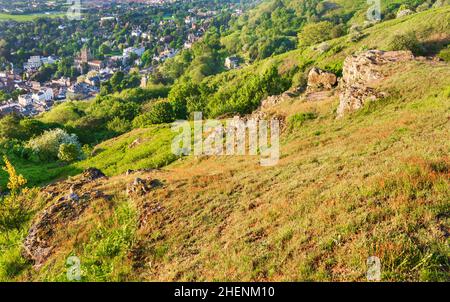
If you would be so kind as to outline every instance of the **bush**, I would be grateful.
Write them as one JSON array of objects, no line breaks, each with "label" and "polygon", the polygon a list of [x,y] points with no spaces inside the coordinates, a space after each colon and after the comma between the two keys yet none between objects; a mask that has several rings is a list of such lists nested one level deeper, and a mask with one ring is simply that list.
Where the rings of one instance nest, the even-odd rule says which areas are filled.
[{"label": "bush", "polygon": [[65,131],[61,129],[55,129],[44,132],[42,135],[32,139],[27,143],[27,147],[31,149],[34,154],[41,160],[49,161],[58,159],[58,155],[60,150],[60,146],[64,144],[73,145],[77,148],[78,152],[81,148],[81,147],[77,137],[75,134],[69,134]]},{"label": "bush", "polygon": [[18,174],[6,156],[3,159],[5,165],[2,169],[7,172],[9,176],[9,180],[7,186],[10,191],[9,195],[0,199],[0,232],[7,232],[16,229],[18,230],[29,218],[29,210],[24,198],[20,195],[22,192],[22,188],[26,185],[27,181],[23,176]]},{"label": "bush", "polygon": [[400,50],[409,50],[415,55],[421,55],[425,52],[423,47],[418,40],[414,32],[407,32],[409,33],[395,35],[390,41],[388,46],[389,50],[399,51]]},{"label": "bush", "polygon": [[308,112],[306,113],[299,113],[292,116],[288,119],[288,124],[290,129],[297,128],[301,127],[306,121],[313,120],[317,118],[317,114],[313,112]]},{"label": "bush", "polygon": [[157,124],[168,123],[173,122],[175,118],[173,109],[171,104],[167,101],[159,101],[153,104],[152,104],[149,110],[136,118],[133,122],[133,126],[136,128],[144,127],[153,124]]},{"label": "bush", "polygon": [[331,39],[333,31],[334,26],[331,22],[323,21],[324,22],[313,23],[306,25],[300,32],[298,36],[299,38],[300,45],[304,46],[308,46],[312,45]]},{"label": "bush", "polygon": [[115,118],[107,123],[107,129],[116,133],[117,134],[121,134],[125,133],[131,129],[131,125],[129,121],[123,118],[117,117],[115,117]]},{"label": "bush", "polygon": [[450,62],[450,46],[446,48],[441,50],[438,55],[439,58],[447,62]]},{"label": "bush", "polygon": [[61,144],[59,148],[58,157],[61,160],[67,162],[72,162],[80,158],[80,151],[79,146],[72,144]]}]

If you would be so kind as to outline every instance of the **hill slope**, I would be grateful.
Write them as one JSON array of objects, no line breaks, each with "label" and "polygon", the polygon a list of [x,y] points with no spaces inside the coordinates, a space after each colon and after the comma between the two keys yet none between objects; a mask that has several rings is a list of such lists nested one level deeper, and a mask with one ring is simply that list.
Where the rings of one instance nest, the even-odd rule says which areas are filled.
[{"label": "hill slope", "polygon": [[[364,105],[364,109],[336,120],[337,93],[323,94],[313,103],[304,95],[287,99],[267,111],[268,115],[285,116],[288,124],[281,141],[281,160],[277,166],[264,168],[259,165],[259,157],[187,157],[177,160],[169,151],[173,134],[168,126],[153,126],[148,129],[139,129],[99,145],[91,158],[62,169],[68,174],[76,174],[90,166],[98,167],[108,175],[92,181],[84,175],[70,178],[45,188],[34,199],[33,220],[20,229],[0,238],[0,280],[67,280],[67,260],[71,255],[80,258],[83,280],[190,280],[280,281],[305,280],[366,280],[366,261],[369,256],[379,256],[382,264],[382,281],[421,280],[449,281],[449,241],[450,127],[448,118],[450,110],[450,68],[448,63],[429,60],[413,60],[383,67],[390,76],[377,84],[377,89],[387,92],[390,97]],[[323,54],[312,47],[291,52],[265,60],[246,68],[208,78],[215,83],[225,82],[231,87],[244,79],[243,74],[259,74],[276,62],[281,73],[298,65],[302,74],[312,65],[339,71],[346,56],[368,48],[385,48],[389,39],[399,32],[416,31],[421,42],[431,46],[447,41],[450,9],[446,7],[379,24],[364,30],[365,37],[357,42],[348,42],[348,37],[328,41],[332,48]],[[36,269],[22,256],[24,237],[30,238],[30,227],[40,221],[49,222],[41,235],[46,252]],[[65,215],[48,215],[41,209],[54,209],[63,204],[70,192],[75,193],[81,202],[71,202]],[[168,164],[164,169],[124,173],[129,169],[157,168]]]},{"label": "hill slope", "polygon": [[[55,233],[49,240],[54,246],[49,258],[38,272],[28,269],[16,278],[36,280],[65,280],[65,261],[69,255],[80,257],[84,280],[360,280],[365,280],[366,258],[375,255],[381,258],[383,280],[448,280],[449,188],[449,85],[450,69],[448,64],[428,61],[415,61],[391,66],[392,76],[380,83],[378,88],[391,93],[391,98],[369,104],[362,110],[338,121],[334,118],[338,98],[334,95],[317,102],[308,102],[302,97],[284,101],[269,111],[285,115],[313,112],[317,115],[316,119],[289,126],[282,138],[282,158],[276,167],[262,168],[257,157],[233,157],[187,158],[163,170],[145,171],[82,183],[76,190],[80,196],[97,196],[90,199],[88,208],[74,221],[60,221],[53,225]],[[56,184],[44,190],[53,198],[42,197],[48,204],[66,194],[70,183],[78,183],[75,177],[66,183]],[[137,177],[152,180],[151,189],[143,195],[125,192]]]}]

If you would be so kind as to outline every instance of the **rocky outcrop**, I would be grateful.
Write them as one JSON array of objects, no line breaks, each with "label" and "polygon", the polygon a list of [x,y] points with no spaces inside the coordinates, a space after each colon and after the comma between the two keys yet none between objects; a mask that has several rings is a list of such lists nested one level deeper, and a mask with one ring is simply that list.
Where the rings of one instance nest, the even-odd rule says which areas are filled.
[{"label": "rocky outcrop", "polygon": [[105,195],[102,191],[95,189],[98,180],[106,177],[99,169],[89,168],[83,172],[80,176],[58,183],[53,184],[45,188],[42,193],[43,197],[49,201],[49,205],[39,214],[35,218],[23,245],[23,253],[24,257],[33,263],[35,268],[39,268],[50,256],[57,245],[54,241],[58,234],[58,230],[66,227],[69,223],[78,219],[95,199],[109,199],[110,197]]},{"label": "rocky outcrop", "polygon": [[34,263],[35,268],[39,268],[47,259],[51,254],[54,248],[52,242],[52,238],[57,230],[57,228],[64,224],[74,220],[82,214],[89,204],[88,201],[71,198],[62,198],[54,204],[49,207],[39,215],[30,229],[24,243],[24,257]]},{"label": "rocky outcrop", "polygon": [[337,83],[337,76],[334,74],[330,72],[322,70],[316,67],[312,68],[308,75],[307,91],[312,92],[322,90],[328,90],[333,88]]},{"label": "rocky outcrop", "polygon": [[396,15],[396,18],[402,18],[402,17],[414,14],[414,13],[415,12],[410,9],[402,9],[404,10],[399,10]]},{"label": "rocky outcrop", "polygon": [[106,175],[101,171],[95,168],[88,168],[82,173],[81,177],[83,181],[93,181],[102,178],[106,177]]},{"label": "rocky outcrop", "polygon": [[340,103],[337,112],[338,117],[344,116],[346,112],[351,112],[359,109],[363,107],[365,102],[369,100],[375,100],[386,96],[386,93],[378,91],[374,88],[375,84],[387,76],[383,71],[383,66],[398,62],[404,62],[414,60],[413,54],[409,51],[393,51],[387,52],[376,50],[371,50],[359,54],[348,57],[344,62],[343,71],[343,77],[340,83]]},{"label": "rocky outcrop", "polygon": [[129,197],[137,197],[142,196],[150,192],[151,189],[162,186],[162,183],[158,180],[152,180],[137,178],[135,178],[135,180],[127,186],[127,190],[126,192]]}]

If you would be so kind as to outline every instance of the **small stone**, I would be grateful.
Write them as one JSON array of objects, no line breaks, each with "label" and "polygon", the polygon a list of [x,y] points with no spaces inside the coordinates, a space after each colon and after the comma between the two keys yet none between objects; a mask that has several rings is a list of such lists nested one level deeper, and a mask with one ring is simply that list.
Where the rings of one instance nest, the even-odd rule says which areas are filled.
[{"label": "small stone", "polygon": [[70,193],[68,196],[68,200],[71,201],[79,201],[80,198],[79,197],[76,193]]}]

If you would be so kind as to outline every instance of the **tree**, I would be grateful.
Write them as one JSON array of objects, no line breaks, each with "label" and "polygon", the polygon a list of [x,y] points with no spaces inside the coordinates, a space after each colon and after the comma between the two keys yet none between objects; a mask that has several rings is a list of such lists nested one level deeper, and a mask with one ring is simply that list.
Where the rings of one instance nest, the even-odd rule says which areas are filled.
[{"label": "tree", "polygon": [[37,137],[32,139],[28,142],[26,146],[31,149],[34,154],[41,160],[46,161],[57,160],[60,150],[60,146],[64,144],[76,146],[79,151],[81,148],[78,138],[75,134],[68,134],[65,130],[59,129],[54,129],[45,132],[41,135]]},{"label": "tree", "polygon": [[0,119],[0,138],[9,139],[22,139],[23,137],[23,129],[20,124],[20,117],[14,114],[10,114]]},{"label": "tree", "polygon": [[102,55],[105,55],[111,53],[111,49],[108,45],[104,44],[100,45],[99,49],[99,53]]},{"label": "tree", "polygon": [[165,100],[160,101],[155,102],[157,103],[152,103],[148,111],[136,117],[133,121],[133,128],[141,128],[149,125],[156,124],[160,124],[173,122],[175,118],[173,109],[170,103]]},{"label": "tree", "polygon": [[123,79],[124,81],[125,75],[122,71],[118,71],[111,77],[110,82],[111,86],[113,91],[117,91],[121,90],[121,86]]},{"label": "tree", "polygon": [[331,39],[331,35],[334,27],[332,23],[328,21],[321,22],[308,24],[302,28],[298,36],[299,40],[299,44],[303,46],[308,46],[312,45]]}]

